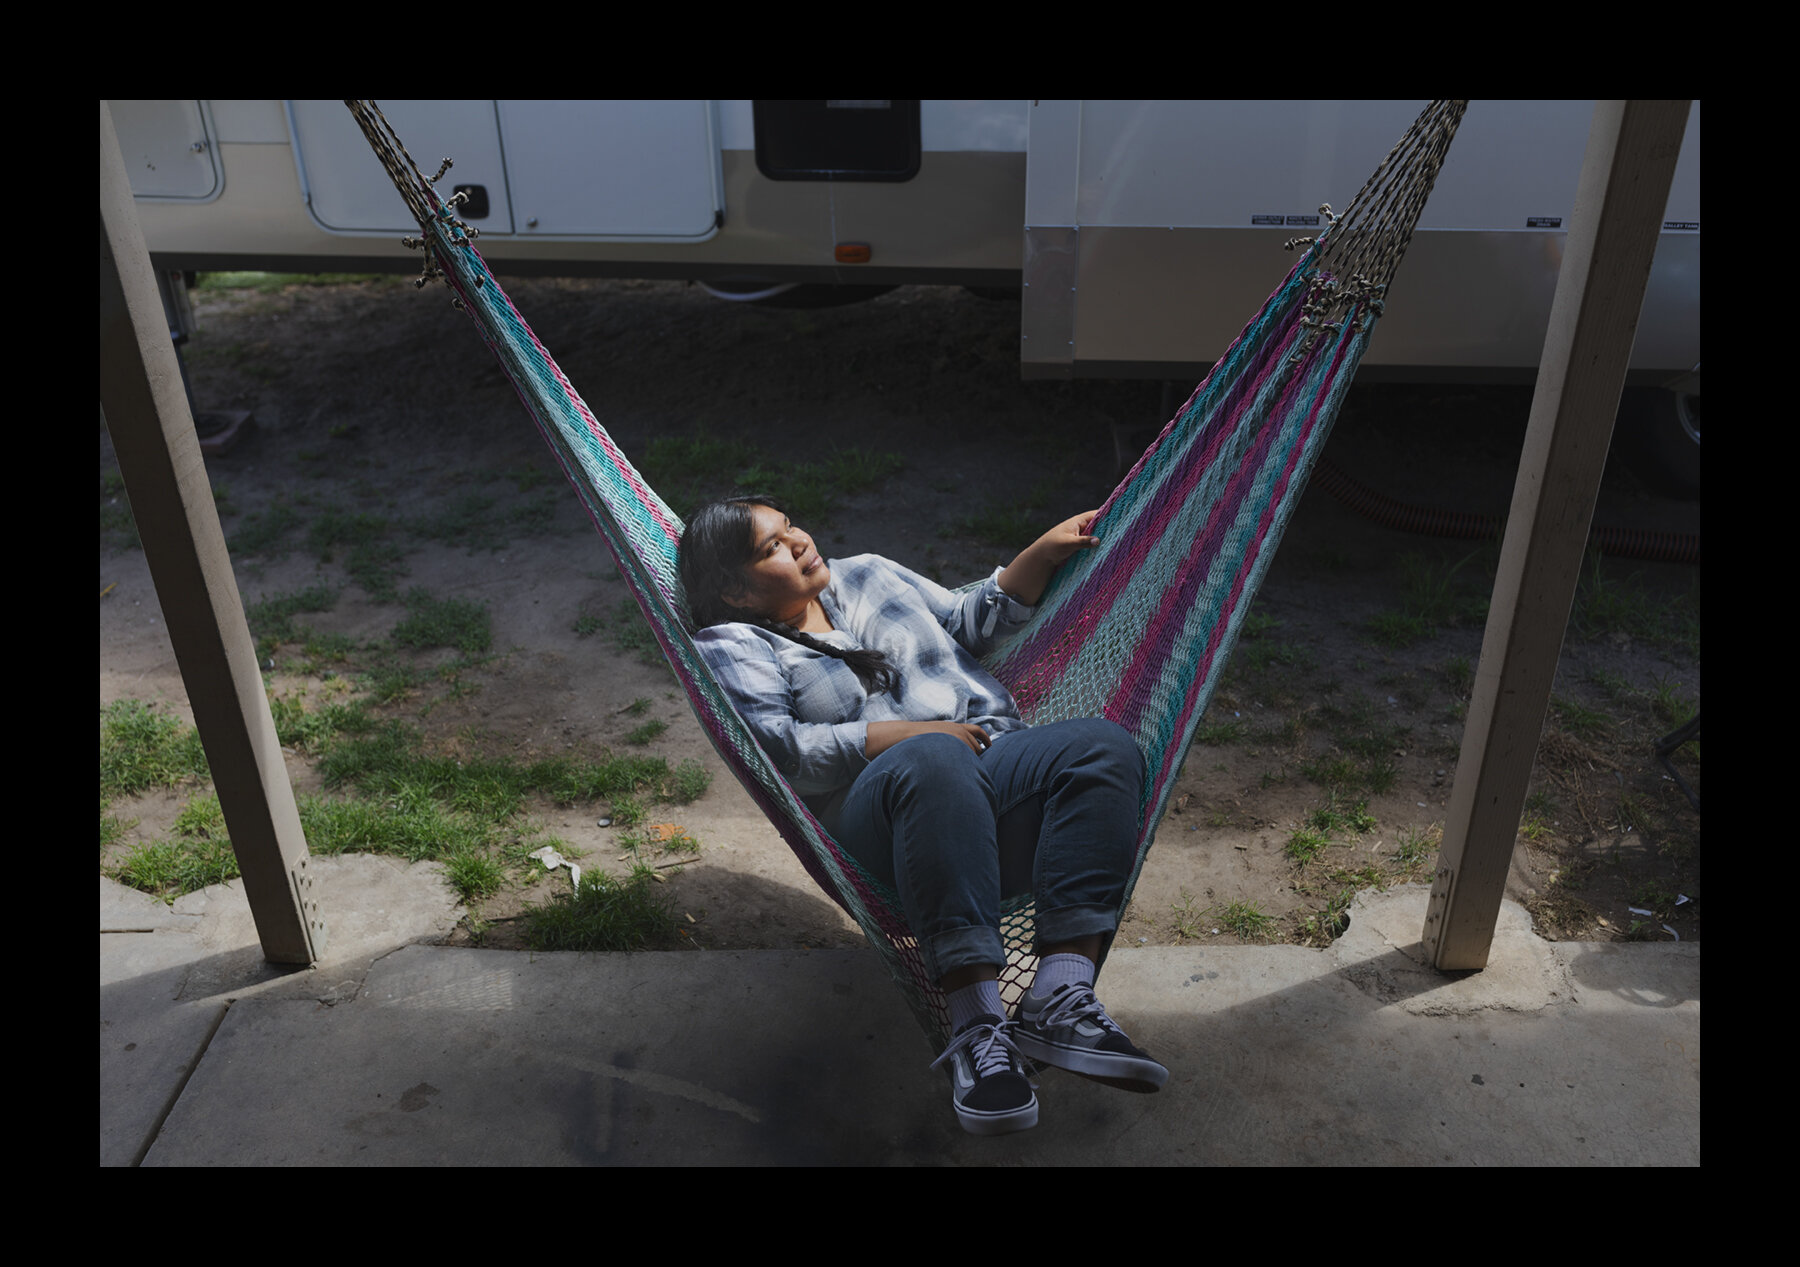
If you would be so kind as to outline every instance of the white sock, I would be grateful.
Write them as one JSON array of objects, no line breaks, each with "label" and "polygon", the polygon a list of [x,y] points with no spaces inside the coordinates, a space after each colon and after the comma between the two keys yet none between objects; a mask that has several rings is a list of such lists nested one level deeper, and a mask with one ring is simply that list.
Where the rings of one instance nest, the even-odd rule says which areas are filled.
[{"label": "white sock", "polygon": [[1084,956],[1073,953],[1051,955],[1041,960],[1030,990],[1032,996],[1039,999],[1047,998],[1064,985],[1092,986],[1095,979],[1095,964]]},{"label": "white sock", "polygon": [[996,979],[977,982],[950,992],[947,997],[953,1034],[978,1017],[990,1016],[1004,1020],[1005,1014]]}]

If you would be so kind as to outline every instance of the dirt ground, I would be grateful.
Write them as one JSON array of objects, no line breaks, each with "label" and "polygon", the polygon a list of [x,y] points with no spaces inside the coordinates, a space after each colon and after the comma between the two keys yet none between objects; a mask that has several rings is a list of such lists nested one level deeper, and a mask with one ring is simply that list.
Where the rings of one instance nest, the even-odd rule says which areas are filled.
[{"label": "dirt ground", "polygon": [[[350,581],[339,550],[309,549],[306,525],[334,512],[378,516],[404,557],[400,588],[484,603],[492,617],[495,655],[450,690],[421,689],[391,707],[447,750],[540,755],[628,750],[704,764],[714,777],[705,796],[671,814],[701,846],[692,864],[664,871],[690,944],[710,949],[859,945],[856,927],[816,889],[713,752],[669,674],[607,632],[628,591],[503,376],[445,290],[386,280],[196,293],[200,331],[183,353],[197,410],[251,410],[254,422],[230,453],[207,459],[246,605],[325,582],[339,598],[307,626],[361,640],[385,638],[405,611]],[[1120,933],[1121,944],[1327,943],[1342,899],[1360,886],[1429,882],[1458,764],[1470,674],[1479,659],[1495,546],[1401,532],[1363,518],[1315,484],[1304,496],[1227,678],[1192,749]],[[869,303],[822,311],[766,311],[723,302],[678,282],[510,280],[515,303],[628,455],[666,434],[746,439],[773,462],[815,461],[844,448],[900,454],[904,469],[810,525],[828,555],[875,551],[957,585],[1012,557],[968,522],[976,513],[1025,505],[1041,525],[1098,504],[1175,404],[1157,383],[1020,383],[1017,369],[1018,307],[951,288],[902,288]],[[1700,937],[1700,818],[1651,749],[1699,699],[1698,566],[1609,558],[1564,650],[1507,887],[1551,939]],[[1406,503],[1505,515],[1530,401],[1530,389],[1356,387],[1325,458],[1380,493]],[[192,717],[141,550],[104,526],[114,461],[103,425],[100,706],[128,696]],[[1596,523],[1698,533],[1699,506],[1656,497],[1625,470],[1608,469]],[[536,821],[587,865],[623,870],[618,833],[599,804],[532,807]],[[569,881],[564,870],[507,890],[470,913],[454,940],[517,946],[514,915]],[[268,675],[273,691],[326,697],[325,670],[284,645]],[[114,807],[137,824],[125,842],[161,838],[190,789]],[[1429,634],[1408,646],[1376,632],[1436,598]],[[284,546],[246,545],[278,508],[295,525]],[[453,505],[480,516],[480,532],[430,532]],[[290,753],[296,790],[319,791],[318,771]],[[1698,744],[1677,754],[1677,769],[1699,793]],[[647,718],[667,725],[648,747],[625,744]],[[1321,841],[1303,862],[1294,835],[1315,821]]]}]

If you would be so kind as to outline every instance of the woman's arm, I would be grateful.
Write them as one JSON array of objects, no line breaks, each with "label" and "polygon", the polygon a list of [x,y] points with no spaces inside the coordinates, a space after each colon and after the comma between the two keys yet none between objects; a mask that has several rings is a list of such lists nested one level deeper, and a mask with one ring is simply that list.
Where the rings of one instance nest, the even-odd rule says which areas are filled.
[{"label": "woman's arm", "polygon": [[1052,528],[1020,553],[1000,574],[997,582],[1004,592],[1026,606],[1036,606],[1056,569],[1079,550],[1098,547],[1098,538],[1087,534],[1086,529],[1098,514],[1098,510],[1091,510],[1070,518]]}]

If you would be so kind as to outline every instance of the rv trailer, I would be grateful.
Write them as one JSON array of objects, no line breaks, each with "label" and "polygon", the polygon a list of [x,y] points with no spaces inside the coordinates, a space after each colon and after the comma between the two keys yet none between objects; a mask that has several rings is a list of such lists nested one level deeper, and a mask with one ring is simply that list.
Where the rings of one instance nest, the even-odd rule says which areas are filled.
[{"label": "rv trailer", "polygon": [[[681,279],[702,284],[725,301],[794,305],[850,301],[903,284],[951,284],[1018,299],[1022,378],[1199,378],[1294,263],[1283,242],[1324,228],[1323,201],[1344,208],[1424,106],[1418,101],[1084,101],[1051,100],[387,101],[380,109],[427,176],[452,158],[439,188],[468,195],[459,208],[495,273]],[[343,101],[112,101],[111,106],[152,262],[168,281],[199,271],[416,271],[420,260],[399,241],[417,229]],[[1538,368],[1594,102],[1508,101],[1471,104],[1419,224],[1360,372],[1364,380],[1529,383]],[[1697,453],[1700,344],[1699,103],[1693,104],[1633,348],[1626,405],[1633,426],[1656,426]]]}]

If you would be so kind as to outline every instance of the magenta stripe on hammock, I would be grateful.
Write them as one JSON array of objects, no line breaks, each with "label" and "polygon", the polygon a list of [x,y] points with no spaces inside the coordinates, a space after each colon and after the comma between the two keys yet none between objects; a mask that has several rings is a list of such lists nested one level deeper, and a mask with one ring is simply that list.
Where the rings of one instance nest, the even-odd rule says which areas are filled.
[{"label": "magenta stripe on hammock", "polygon": [[[1291,448],[1279,480],[1278,492],[1269,501],[1258,529],[1259,544],[1266,536],[1286,490],[1317,426],[1320,412],[1331,393],[1327,390],[1318,393],[1308,413],[1298,442]],[[1185,734],[1210,673],[1212,663],[1222,644],[1229,626],[1229,620],[1214,624],[1200,665],[1189,686],[1174,734]],[[1154,787],[1163,788],[1180,760],[1185,757],[1185,745],[1171,743],[1165,746]],[[1230,602],[1235,606],[1260,552],[1260,543],[1257,551],[1247,553],[1233,584]],[[1339,342],[1325,381],[1336,382],[1354,338],[1342,338]]]},{"label": "magenta stripe on hammock", "polygon": [[[1107,568],[1094,571],[1060,601],[1056,612],[1025,636],[1026,640],[1006,658],[1010,686],[1026,714],[1034,710],[1043,693],[1062,680],[1070,662],[1083,650],[1092,631],[1112,609],[1125,588],[1141,581],[1142,567],[1160,539],[1162,529],[1185,502],[1194,475],[1210,470],[1233,430],[1220,422],[1199,434],[1129,523],[1112,529],[1126,532],[1122,557],[1109,558]],[[1297,303],[1282,326],[1262,345],[1213,414],[1214,421],[1229,417],[1225,410],[1267,379],[1295,330],[1302,311]]]},{"label": "magenta stripe on hammock", "polygon": [[[1171,459],[1171,468],[1129,523],[1112,528],[1127,532],[1126,563],[1090,574],[1072,593],[1059,602],[1058,610],[1008,660],[1031,664],[1034,669],[1052,665],[1058,679],[1072,653],[1053,654],[1056,645],[1071,626],[1083,635],[1111,608],[1121,590],[1133,581],[1159,534],[1157,530],[1178,509],[1192,482],[1191,473],[1210,469],[1218,453],[1231,436],[1233,428],[1215,424],[1193,438],[1188,451]],[[1250,358],[1235,383],[1212,409],[1212,421],[1230,418],[1234,407],[1267,377],[1277,352],[1285,345],[1302,314],[1298,303]],[[1134,472],[1150,459],[1147,453]],[[1054,658],[1038,660],[1048,651]]]},{"label": "magenta stripe on hammock", "polygon": [[[1227,484],[1212,504],[1196,541],[1208,543],[1208,550],[1191,552],[1183,557],[1172,583],[1164,589],[1155,614],[1139,638],[1140,648],[1170,649],[1194,606],[1196,597],[1225,541],[1227,527],[1236,519],[1264,476],[1264,468],[1283,428],[1273,423],[1260,429],[1251,448],[1239,461]],[[1149,685],[1164,671],[1167,655],[1150,656],[1139,653],[1126,668],[1108,706],[1107,715],[1134,733],[1149,702]],[[1311,367],[1322,349],[1315,348],[1270,409],[1270,418],[1279,420],[1305,383]],[[1243,557],[1252,561],[1261,548],[1267,513],[1285,487],[1285,477],[1278,477],[1265,504],[1264,519]],[[1234,587],[1222,608],[1230,613],[1239,593]],[[1216,620],[1211,631],[1217,637],[1229,620]]]}]

